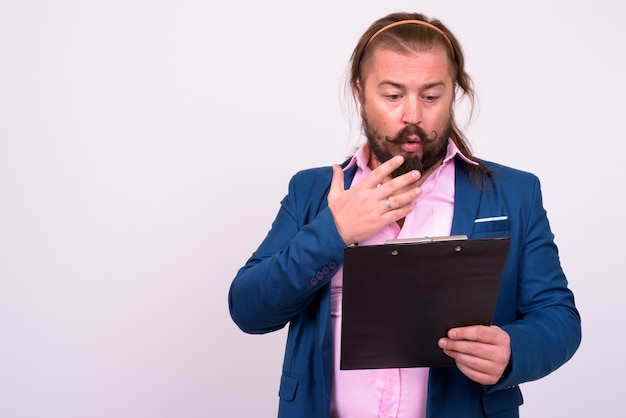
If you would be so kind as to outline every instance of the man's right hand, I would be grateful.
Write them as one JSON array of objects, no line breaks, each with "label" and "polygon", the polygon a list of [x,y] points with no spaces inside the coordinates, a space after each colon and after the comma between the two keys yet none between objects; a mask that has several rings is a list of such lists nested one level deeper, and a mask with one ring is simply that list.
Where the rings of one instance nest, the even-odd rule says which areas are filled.
[{"label": "man's right hand", "polygon": [[334,218],[337,229],[342,238],[347,245],[357,243],[368,238],[392,223],[404,218],[413,210],[412,202],[422,194],[420,186],[423,181],[420,172],[415,170],[392,179],[390,174],[404,162],[403,156],[395,156],[379,166],[358,184],[344,191],[344,172],[338,165],[333,166],[333,175],[328,198],[328,205]]}]

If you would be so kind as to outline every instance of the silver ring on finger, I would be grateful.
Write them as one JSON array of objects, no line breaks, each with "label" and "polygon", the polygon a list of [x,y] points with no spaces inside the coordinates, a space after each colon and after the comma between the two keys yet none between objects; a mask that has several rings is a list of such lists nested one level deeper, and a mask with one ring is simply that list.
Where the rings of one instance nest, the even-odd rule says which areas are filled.
[{"label": "silver ring on finger", "polygon": [[386,205],[388,210],[392,210],[392,208],[389,198],[386,198],[385,201]]}]

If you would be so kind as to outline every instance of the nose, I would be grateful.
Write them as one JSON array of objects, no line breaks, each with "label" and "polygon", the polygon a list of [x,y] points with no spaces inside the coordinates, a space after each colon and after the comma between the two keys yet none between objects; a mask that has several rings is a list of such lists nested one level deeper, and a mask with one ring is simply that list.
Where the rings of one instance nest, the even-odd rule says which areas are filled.
[{"label": "nose", "polygon": [[403,117],[402,121],[406,124],[419,124],[421,121],[421,110],[420,106],[419,101],[416,97],[410,97],[410,96],[406,98],[404,105]]}]

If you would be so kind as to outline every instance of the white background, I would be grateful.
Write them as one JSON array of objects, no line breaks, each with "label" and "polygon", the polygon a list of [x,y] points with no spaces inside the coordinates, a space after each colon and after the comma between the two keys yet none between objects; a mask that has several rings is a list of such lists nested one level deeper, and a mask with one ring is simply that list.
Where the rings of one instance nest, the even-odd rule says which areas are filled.
[{"label": "white background", "polygon": [[618,417],[623,409],[624,346],[626,342],[623,318],[625,213],[623,160],[625,83],[624,6],[617,1],[569,2],[531,1],[318,1],[305,4],[286,0],[223,2],[192,0],[0,0],[0,418],[115,418],[275,417],[285,330],[262,336],[245,335],[230,321],[226,293],[233,276],[266,234],[292,174],[299,169],[341,162],[359,140],[358,126],[346,111],[342,97],[344,69],[357,39],[372,21],[394,10],[420,11],[443,20],[462,41],[480,100],[480,114],[467,131],[478,156],[536,173],[542,180],[545,202],[562,259],[583,318],[583,344],[573,359],[546,379],[522,385],[526,402],[521,411],[523,417]]}]

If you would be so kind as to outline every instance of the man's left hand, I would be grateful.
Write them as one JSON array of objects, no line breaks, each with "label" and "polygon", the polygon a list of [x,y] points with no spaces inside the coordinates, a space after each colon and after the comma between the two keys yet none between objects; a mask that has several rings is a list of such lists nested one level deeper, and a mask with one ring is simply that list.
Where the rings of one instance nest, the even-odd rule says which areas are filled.
[{"label": "man's left hand", "polygon": [[505,371],[509,363],[511,355],[510,338],[507,332],[496,326],[469,326],[450,329],[447,336],[439,340],[439,347],[443,349],[444,353],[455,359],[456,365],[462,373],[475,382],[485,385],[491,385],[497,383]]}]

